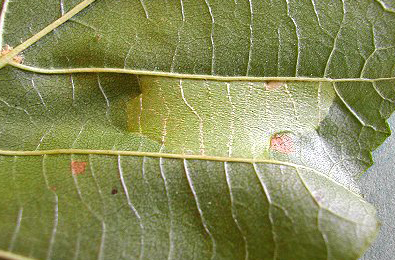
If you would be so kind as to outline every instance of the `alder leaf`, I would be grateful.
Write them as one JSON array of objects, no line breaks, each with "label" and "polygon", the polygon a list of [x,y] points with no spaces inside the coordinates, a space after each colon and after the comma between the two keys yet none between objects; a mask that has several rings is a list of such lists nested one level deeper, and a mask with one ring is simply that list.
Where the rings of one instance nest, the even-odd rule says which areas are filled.
[{"label": "alder leaf", "polygon": [[0,257],[50,259],[309,259],[356,259],[363,255],[376,236],[379,226],[374,207],[363,199],[356,179],[373,164],[371,153],[391,134],[386,121],[395,109],[395,65],[394,6],[384,1],[305,1],[228,1],[224,0],[184,1],[87,0],[83,1],[23,0],[13,2],[4,0],[1,11],[0,106]]}]

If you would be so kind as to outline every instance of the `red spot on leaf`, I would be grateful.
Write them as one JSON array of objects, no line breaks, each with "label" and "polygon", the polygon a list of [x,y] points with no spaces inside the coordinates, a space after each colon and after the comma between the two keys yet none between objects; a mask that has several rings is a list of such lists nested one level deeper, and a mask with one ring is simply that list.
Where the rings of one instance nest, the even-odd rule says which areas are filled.
[{"label": "red spot on leaf", "polygon": [[111,192],[112,195],[114,195],[118,193],[118,190],[115,188],[113,188]]},{"label": "red spot on leaf", "polygon": [[87,162],[72,161],[71,164],[71,168],[72,174],[76,175],[80,174],[84,174],[87,163]]},{"label": "red spot on leaf", "polygon": [[293,144],[294,145],[292,138],[288,135],[284,133],[280,133],[282,134],[276,134],[271,138],[270,147],[271,149],[285,154],[289,154],[293,152],[294,152]]}]

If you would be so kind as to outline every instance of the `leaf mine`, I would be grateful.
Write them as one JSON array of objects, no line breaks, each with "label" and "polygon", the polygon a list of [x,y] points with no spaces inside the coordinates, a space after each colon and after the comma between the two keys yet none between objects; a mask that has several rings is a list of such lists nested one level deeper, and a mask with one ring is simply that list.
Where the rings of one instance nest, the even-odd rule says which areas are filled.
[{"label": "leaf mine", "polygon": [[73,161],[71,163],[71,170],[73,175],[77,175],[86,173],[85,172],[85,170],[87,163],[88,162]]},{"label": "leaf mine", "polygon": [[285,82],[277,81],[268,81],[264,83],[265,89],[269,91],[276,90],[280,88],[286,84]]},{"label": "leaf mine", "polygon": [[270,148],[273,150],[275,150],[281,153],[288,154],[294,152],[294,143],[292,139],[288,134],[284,133],[277,133],[273,135],[270,142]]}]

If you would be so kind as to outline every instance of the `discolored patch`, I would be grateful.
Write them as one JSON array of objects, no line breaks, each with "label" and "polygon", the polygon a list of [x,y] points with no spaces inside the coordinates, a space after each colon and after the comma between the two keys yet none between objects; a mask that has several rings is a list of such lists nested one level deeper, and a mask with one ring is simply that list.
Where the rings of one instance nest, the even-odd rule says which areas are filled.
[{"label": "discolored patch", "polygon": [[[5,45],[1,51],[1,56],[5,56],[6,55],[13,50],[13,47],[12,47],[7,44],[8,45]],[[13,61],[20,64],[22,63],[24,59],[22,55],[17,55],[13,57]]]},{"label": "discolored patch", "polygon": [[272,136],[270,143],[270,148],[273,150],[275,150],[281,153],[288,154],[294,152],[294,144],[292,138],[288,134],[284,133],[277,133]]},{"label": "discolored patch", "polygon": [[71,168],[72,174],[77,175],[86,173],[85,172],[85,170],[87,163],[88,162],[73,161],[71,163]]},{"label": "discolored patch", "polygon": [[98,42],[104,37],[100,34],[96,34],[95,37],[96,42]]},{"label": "discolored patch", "polygon": [[50,189],[55,192],[57,188],[55,187],[57,186],[51,186]]},{"label": "discolored patch", "polygon": [[322,202],[324,198],[324,194],[322,192],[318,191],[313,191],[312,194],[314,198],[316,201],[316,202],[320,203]]},{"label": "discolored patch", "polygon": [[265,89],[270,91],[271,90],[275,90],[285,85],[286,84],[285,82],[277,81],[268,81],[264,83]]},{"label": "discolored patch", "polygon": [[115,188],[114,187],[111,191],[111,194],[114,195],[118,193],[118,190]]},{"label": "discolored patch", "polygon": [[8,44],[4,46],[1,51],[1,56],[4,56],[8,54],[13,48],[14,47],[10,47]]}]

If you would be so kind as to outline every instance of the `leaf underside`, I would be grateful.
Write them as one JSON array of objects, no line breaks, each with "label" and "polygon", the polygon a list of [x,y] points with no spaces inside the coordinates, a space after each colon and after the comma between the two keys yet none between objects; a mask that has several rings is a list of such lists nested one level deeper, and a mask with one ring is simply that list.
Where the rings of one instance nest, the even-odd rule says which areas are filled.
[{"label": "leaf underside", "polygon": [[[371,153],[391,134],[386,121],[395,109],[395,11],[391,4],[384,1],[314,1],[302,3],[291,1],[172,1],[96,0],[60,26],[45,34],[39,31],[74,8],[79,1],[27,0],[10,2],[5,0],[2,8],[1,45],[16,47],[28,43],[22,51],[23,64],[8,58],[10,64],[0,69],[0,248],[0,258],[9,253],[40,259],[358,259],[369,246],[377,234],[378,224],[374,207],[362,199],[355,181],[372,163]],[[36,43],[28,41],[32,35],[40,36]],[[7,59],[7,53],[3,53],[0,64]]]}]

